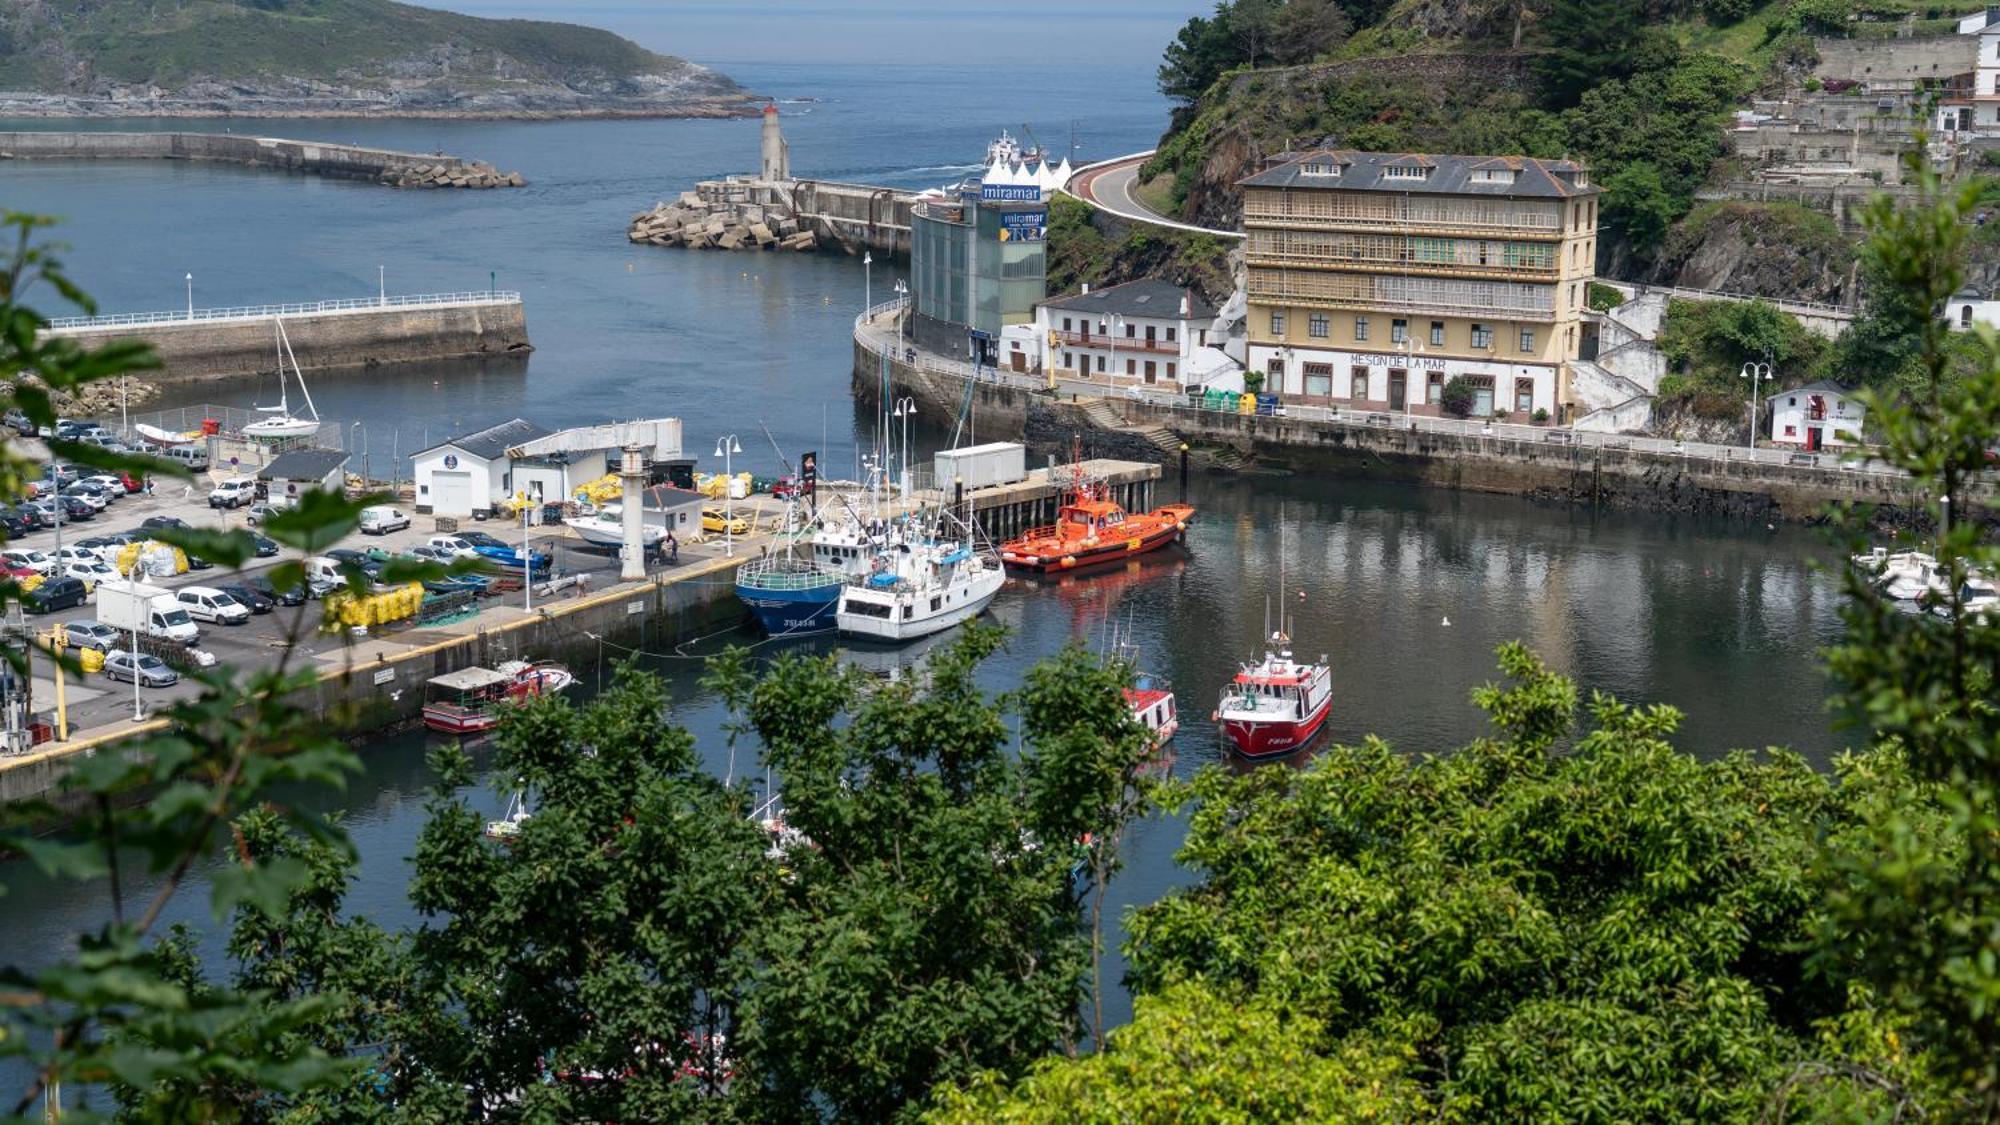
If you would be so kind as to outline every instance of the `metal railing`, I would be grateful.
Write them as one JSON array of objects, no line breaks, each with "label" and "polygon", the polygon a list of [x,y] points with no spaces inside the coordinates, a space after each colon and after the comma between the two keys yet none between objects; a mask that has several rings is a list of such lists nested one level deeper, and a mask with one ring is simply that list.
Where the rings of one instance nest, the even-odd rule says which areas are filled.
[{"label": "metal railing", "polygon": [[1803,312],[1816,315],[1850,319],[1858,314],[1858,307],[1830,303],[1781,299],[1729,291],[1707,290],[1612,281],[1597,277],[1596,283],[1618,291],[1630,300],[1649,294],[1657,293],[1672,298],[1745,303],[1761,301],[1788,312]]},{"label": "metal railing", "polygon": [[[1667,455],[1720,467],[1742,464],[1795,468],[1831,469],[1883,478],[1907,478],[1905,472],[1871,457],[1847,455],[1835,450],[1813,453],[1796,449],[1763,447],[1755,449],[1627,434],[1578,431],[1564,427],[1469,419],[1463,420],[1419,416],[1402,412],[1286,403],[1281,407],[1285,420],[1360,431],[1394,429],[1412,432],[1488,439],[1521,449],[1596,448]],[[1185,396],[1130,387],[1120,392],[1104,384],[1057,378],[1052,387],[1057,394],[1124,399],[1192,418],[1230,416],[1238,411],[1208,409]],[[980,368],[920,352],[917,367],[922,371],[1033,390],[1049,390],[1050,379],[988,368]],[[876,354],[895,344],[895,336],[868,323],[876,313],[888,312],[898,302],[890,302],[855,318],[856,339]]]},{"label": "metal railing", "polygon": [[403,309],[522,303],[520,292],[494,290],[344,299],[300,303],[105,315],[92,317],[69,317],[52,319],[47,326],[52,330],[70,330],[181,323],[252,320],[280,317],[333,314],[392,308]]}]

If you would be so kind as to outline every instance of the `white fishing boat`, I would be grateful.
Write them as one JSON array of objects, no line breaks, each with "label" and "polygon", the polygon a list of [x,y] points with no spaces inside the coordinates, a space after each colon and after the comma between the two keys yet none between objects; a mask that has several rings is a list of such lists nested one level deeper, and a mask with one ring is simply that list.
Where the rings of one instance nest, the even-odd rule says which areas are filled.
[{"label": "white fishing boat", "polygon": [[[621,519],[608,518],[602,514],[564,518],[563,523],[591,546],[616,549],[625,545],[625,530]],[[667,533],[663,526],[642,523],[640,530],[641,547],[647,550],[655,549]]]},{"label": "white fishing boat", "polygon": [[843,636],[898,644],[947,630],[983,612],[1004,584],[1004,572],[998,558],[974,548],[968,539],[939,541],[934,540],[900,544],[878,558],[879,568],[863,579],[842,589],[836,611],[837,628]]},{"label": "white fishing boat", "polygon": [[1923,552],[1910,551],[1887,554],[1877,568],[1877,583],[1884,594],[1892,600],[1915,602],[1929,592],[1942,597],[1948,593],[1948,579],[1933,556]]},{"label": "white fishing boat", "polygon": [[[321,422],[290,345],[281,318],[274,318],[277,346],[280,401],[276,406],[258,406],[253,409],[271,416],[243,426],[242,434],[254,440],[279,441],[313,436],[321,429]],[[286,367],[288,362],[301,390],[308,417],[299,417],[291,413],[288,397]]]}]

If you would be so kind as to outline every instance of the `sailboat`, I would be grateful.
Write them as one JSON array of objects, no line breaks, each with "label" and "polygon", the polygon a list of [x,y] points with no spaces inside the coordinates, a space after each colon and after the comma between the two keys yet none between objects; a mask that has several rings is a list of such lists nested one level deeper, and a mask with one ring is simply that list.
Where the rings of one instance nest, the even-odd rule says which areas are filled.
[{"label": "sailboat", "polygon": [[[277,406],[258,406],[255,410],[272,416],[244,425],[242,433],[248,438],[267,441],[278,441],[312,436],[320,430],[321,424],[301,371],[292,352],[281,318],[274,318],[277,345],[280,400]],[[298,417],[291,414],[288,400],[285,370],[288,360],[294,376],[298,381],[309,417]]]}]

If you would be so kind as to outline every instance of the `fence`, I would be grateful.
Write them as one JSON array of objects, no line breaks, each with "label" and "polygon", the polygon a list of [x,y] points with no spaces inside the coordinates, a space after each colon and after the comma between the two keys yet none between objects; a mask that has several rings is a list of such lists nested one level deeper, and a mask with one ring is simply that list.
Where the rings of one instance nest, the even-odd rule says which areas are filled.
[{"label": "fence", "polygon": [[[1662,454],[1721,467],[1742,463],[1799,468],[1830,468],[1888,478],[1902,478],[1908,474],[1872,458],[1851,457],[1835,452],[1819,454],[1780,448],[1747,448],[1616,433],[1585,432],[1564,428],[1492,421],[1433,418],[1402,413],[1295,404],[1280,407],[1288,420],[1359,431],[1394,429],[1424,433],[1493,439],[1521,447],[1601,448]],[[982,368],[919,353],[919,370],[1038,391],[1050,389],[1048,379]],[[1192,418],[1234,412],[1209,410],[1191,398],[1134,387],[1124,390],[1122,397]],[[901,304],[893,301],[866,311],[855,322],[857,341],[877,355],[896,338],[870,322]],[[1056,394],[1104,397],[1105,385],[1058,379],[1053,386]]]},{"label": "fence", "polygon": [[53,318],[47,326],[52,330],[84,330],[143,325],[253,320],[273,318],[338,314],[395,308],[416,309],[495,304],[519,304],[523,298],[518,291],[484,291],[343,299],[314,302],[105,315],[106,316]]}]

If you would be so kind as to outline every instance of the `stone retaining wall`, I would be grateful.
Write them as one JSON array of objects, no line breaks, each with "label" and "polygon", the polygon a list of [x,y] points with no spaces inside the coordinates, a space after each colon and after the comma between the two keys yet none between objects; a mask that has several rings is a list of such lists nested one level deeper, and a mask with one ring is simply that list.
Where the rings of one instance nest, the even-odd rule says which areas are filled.
[{"label": "stone retaining wall", "polygon": [[238,164],[333,177],[370,180],[394,186],[432,188],[472,188],[521,187],[526,181],[517,173],[502,173],[489,164],[438,154],[414,154],[356,146],[230,134],[167,132],[98,132],[0,131],[0,159],[174,159]]}]

